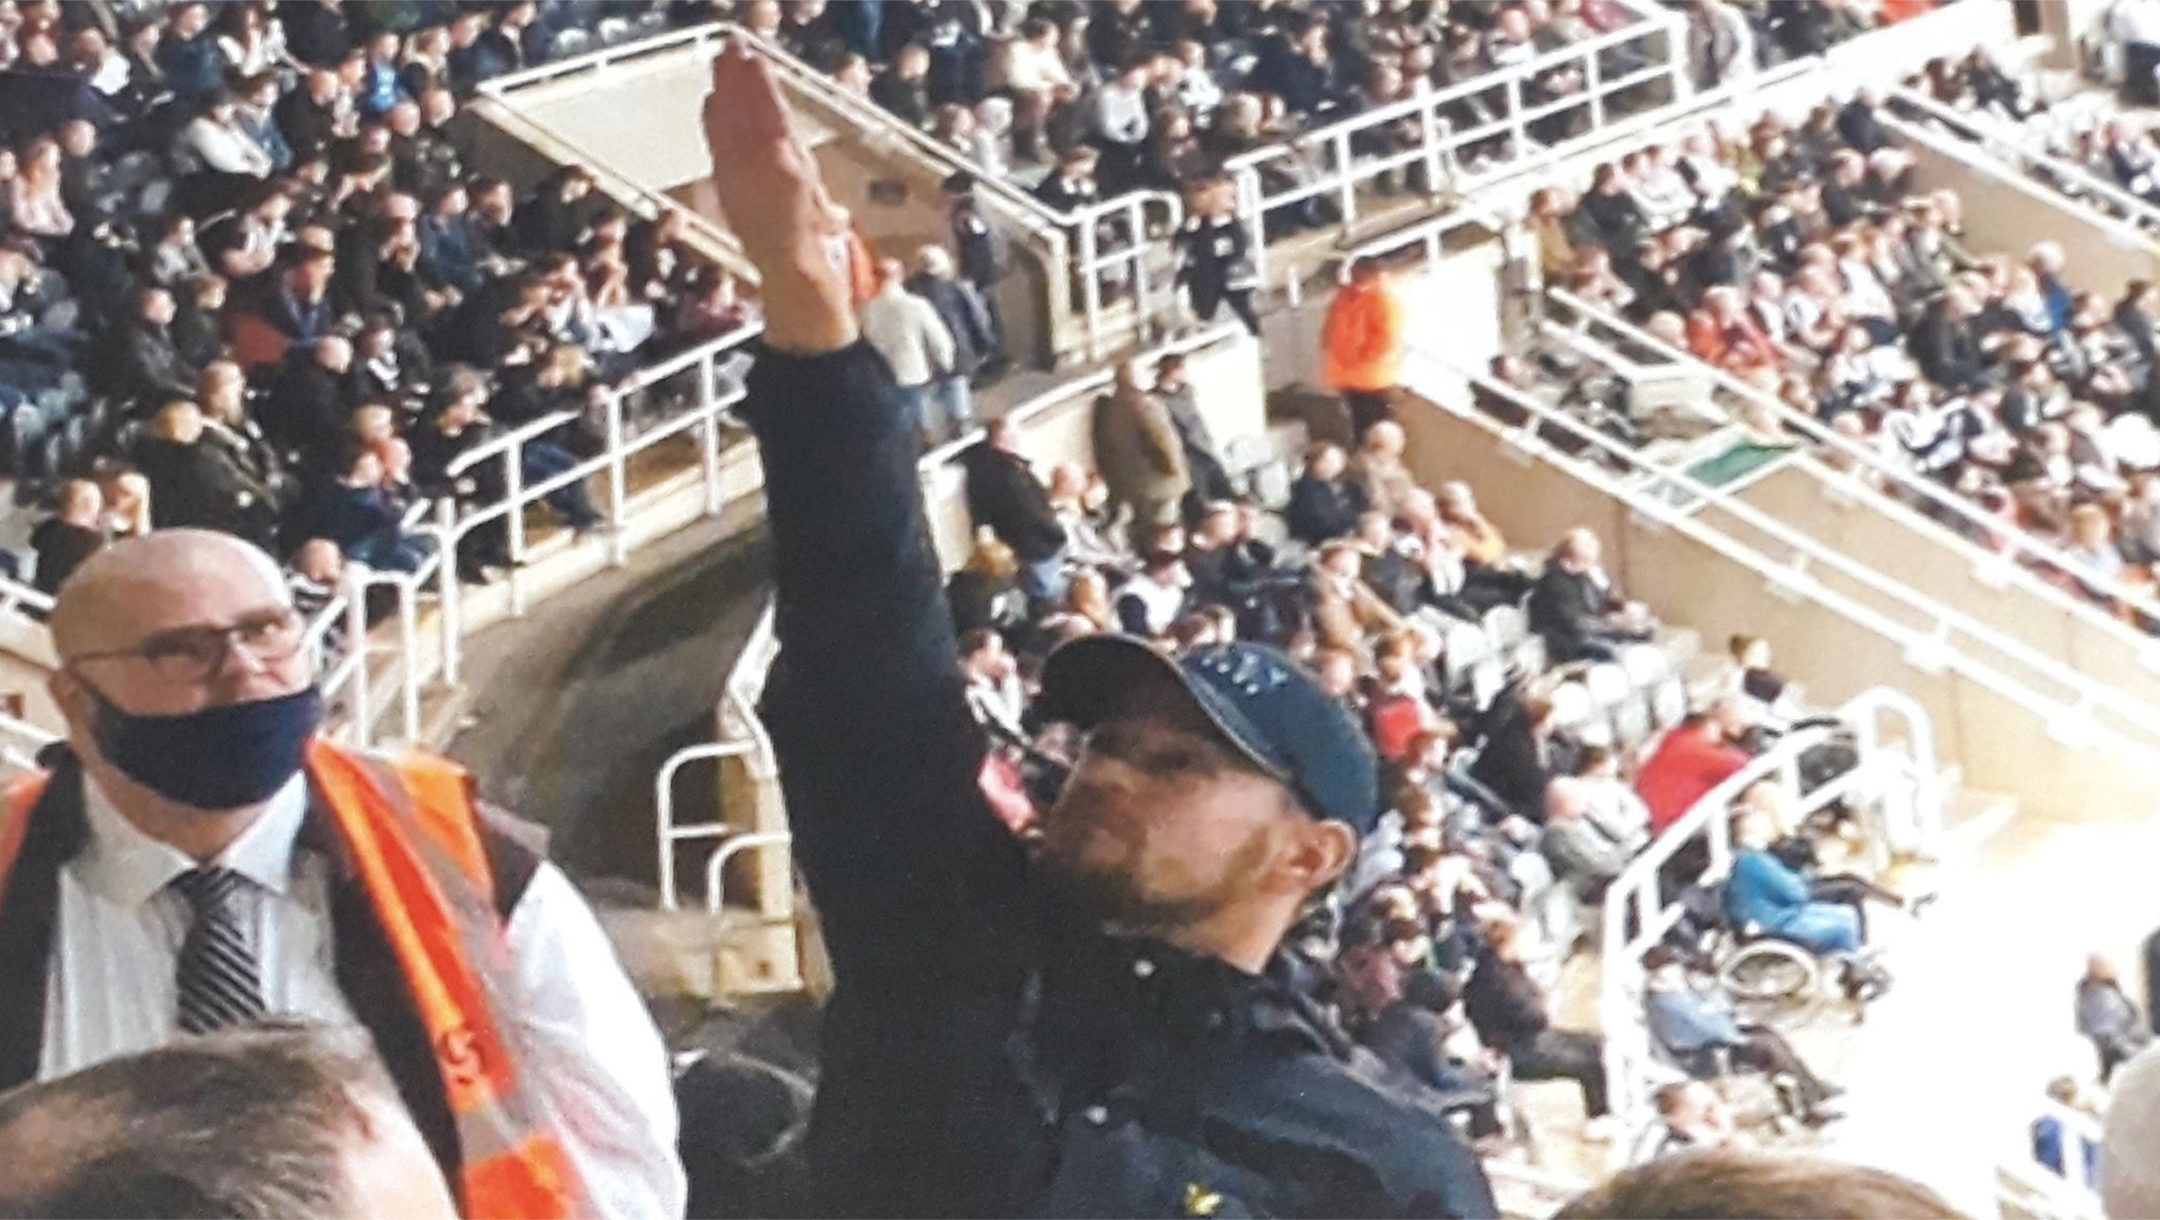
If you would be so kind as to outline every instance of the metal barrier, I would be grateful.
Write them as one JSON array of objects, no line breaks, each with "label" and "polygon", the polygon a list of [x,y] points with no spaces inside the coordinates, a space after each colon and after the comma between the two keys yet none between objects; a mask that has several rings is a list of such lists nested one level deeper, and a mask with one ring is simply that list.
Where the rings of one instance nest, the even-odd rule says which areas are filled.
[{"label": "metal barrier", "polygon": [[[1703,879],[1717,881],[1729,872],[1731,853],[1728,811],[1734,799],[1758,782],[1775,778],[1798,796],[1801,755],[1832,738],[1832,726],[1799,729],[1704,795],[1636,857],[1608,889],[1603,902],[1599,1005],[1607,1086],[1613,1114],[1628,1137],[1613,1141],[1614,1156],[1622,1157],[1639,1142],[1633,1138],[1655,1119],[1651,1091],[1671,1075],[1654,1052],[1643,1006],[1643,952],[1663,940],[1686,912],[1682,903],[1661,898],[1661,870],[1681,849],[1699,840],[1707,845],[1709,862]],[[1916,851],[1926,855],[1939,839],[1942,799],[1932,725],[1919,705],[1906,694],[1887,687],[1864,691],[1836,711],[1839,722],[1855,731],[1857,761],[1849,771],[1801,796],[1793,811],[1800,818],[1840,801],[1881,796],[1900,789],[1911,799]],[[1895,744],[1883,738],[1880,721],[1886,715],[1901,722],[1904,738]]]},{"label": "metal barrier", "polygon": [[[1332,222],[1353,230],[1360,218],[1359,187],[1412,169],[1423,176],[1426,194],[1439,197],[1466,191],[1483,170],[1464,167],[1487,148],[1506,148],[1491,160],[1503,165],[1546,149],[1603,137],[1619,106],[1617,96],[1667,79],[1667,96],[1630,114],[1685,99],[1690,89],[1685,52],[1686,22],[1673,11],[1654,5],[1631,5],[1634,21],[1620,28],[1546,53],[1526,62],[1438,90],[1419,80],[1412,96],[1231,159],[1224,166],[1237,188],[1239,214],[1252,229],[1252,246],[1263,282],[1267,277],[1265,220],[1284,209],[1332,200]],[[1582,73],[1582,88],[1545,101],[1530,101],[1540,79],[1568,70]],[[1367,150],[1375,135],[1414,122],[1419,134],[1415,144],[1375,155]],[[1571,128],[1579,121],[1582,128],[1540,138],[1539,126]],[[1281,185],[1271,192],[1263,179],[1272,176]],[[1631,60],[1645,66],[1614,69]]]},{"label": "metal barrier", "polygon": [[[1762,574],[1783,596],[1812,601],[1898,644],[1913,667],[1929,672],[1953,670],[2008,701],[2042,716],[2050,735],[2061,744],[2079,749],[2102,737],[2160,751],[2160,712],[1783,524],[1726,490],[1708,485],[1512,388],[1413,345],[1405,360],[1405,384],[1415,389],[1421,381],[1433,388],[1424,395],[1442,409],[1500,430],[1506,446],[1535,460],[1548,461],[1625,504],[1639,518],[1674,531]],[[1791,554],[1781,563],[1698,519],[1696,507],[1677,507],[1660,490],[1675,490],[1697,503],[1711,505]],[[1510,404],[1531,421],[1520,428],[1503,429],[1470,406],[1452,401],[1448,387],[1464,383]],[[1827,586],[1814,571],[1833,573],[1927,624],[1917,628]],[[1589,452],[1608,456],[1626,476],[1559,452],[1539,434],[1550,430]]]},{"label": "metal barrier", "polygon": [[745,831],[722,819],[685,825],[676,822],[673,782],[682,767],[694,761],[742,758],[754,781],[769,782],[777,780],[777,766],[770,741],[755,708],[778,646],[774,631],[774,606],[768,603],[733,666],[724,687],[719,713],[720,739],[680,749],[666,760],[655,777],[655,802],[660,898],[663,909],[676,910],[679,902],[675,848],[678,843],[708,839],[722,840],[707,865],[707,908],[716,914],[721,906],[723,865],[740,849],[786,849],[789,837],[784,833]]},{"label": "metal barrier", "polygon": [[[319,688],[324,699],[332,732],[353,748],[365,749],[378,743],[374,659],[386,659],[392,667],[399,728],[396,738],[410,744],[422,741],[421,697],[427,678],[422,669],[417,598],[442,561],[440,550],[414,573],[375,572],[356,565],[349,567],[336,595],[307,625],[303,642],[316,656]],[[385,637],[370,630],[371,592],[384,587],[393,591],[395,620]]]},{"label": "metal barrier", "polygon": [[[2102,1126],[2092,1115],[2043,1096],[2035,1108],[2035,1120],[2051,1119],[2056,1123],[2062,1164],[2059,1172],[2039,1162],[2028,1145],[2001,1161],[1997,1170],[2003,1185],[2000,1197],[2004,1215],[2030,1215],[2042,1220],[2100,1220],[2105,1214],[2101,1197],[2089,1183],[2098,1181],[2097,1153],[2104,1143]],[[2029,1142],[2031,1132],[2018,1133]]]},{"label": "metal barrier", "polygon": [[0,712],[0,778],[9,778],[39,769],[36,759],[38,752],[48,745],[60,740],[59,736],[40,727],[12,716]]},{"label": "metal barrier", "polygon": [[1908,109],[1993,156],[2009,162],[2050,187],[2062,197],[2084,203],[2104,217],[2148,233],[2160,229],[2160,208],[2046,149],[2029,128],[1985,113],[1957,111],[1911,88],[1900,88],[1890,95],[1891,103]]},{"label": "metal barrier", "polygon": [[1890,485],[1887,495],[1947,516],[1972,529],[2004,540],[2008,553],[1975,562],[1988,579],[2017,582],[2055,608],[2150,651],[2153,641],[2122,621],[2036,575],[2037,568],[2092,586],[2118,602],[2160,621],[2160,601],[2118,579],[2089,572],[2061,548],[2024,530],[2007,528],[1955,492],[1884,457],[1878,449],[1853,442],[1809,415],[1660,339],[1637,326],[1560,288],[1546,288],[1544,299],[1576,317],[1575,329],[1547,320],[1547,333],[1573,339],[1594,327],[1610,333],[1628,345],[1700,373],[1717,389],[1777,421],[1782,427]]},{"label": "metal barrier", "polygon": [[[473,530],[500,520],[506,533],[512,567],[508,578],[511,614],[523,615],[528,601],[524,564],[530,555],[524,517],[526,508],[565,488],[604,474],[610,560],[618,566],[627,560],[628,459],[663,440],[691,430],[698,431],[708,516],[723,508],[720,477],[721,415],[744,396],[740,382],[729,376],[724,389],[722,361],[737,354],[762,331],[754,324],[643,369],[622,385],[601,391],[603,443],[599,452],[542,481],[527,484],[523,471],[524,446],[581,419],[582,411],[563,411],[526,423],[460,456],[447,470],[452,478],[492,460],[501,462],[505,498],[489,505],[461,506],[451,499],[439,503],[436,529],[443,555],[452,555]],[[463,658],[462,594],[454,562],[438,569],[441,631],[441,676],[446,683],[457,683]],[[695,385],[685,409],[633,433],[625,416],[625,400],[632,394],[662,391],[665,383],[685,373],[694,373]]]}]

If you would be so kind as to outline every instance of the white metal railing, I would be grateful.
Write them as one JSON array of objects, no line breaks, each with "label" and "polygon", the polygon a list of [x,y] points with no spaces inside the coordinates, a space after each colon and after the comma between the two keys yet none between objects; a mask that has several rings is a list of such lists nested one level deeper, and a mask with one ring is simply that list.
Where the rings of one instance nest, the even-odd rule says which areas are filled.
[{"label": "white metal railing", "polygon": [[[1652,353],[1665,362],[1698,372],[1716,389],[1777,420],[1784,429],[1880,479],[1891,497],[1952,518],[1980,536],[2000,538],[2006,554],[1976,560],[1975,569],[2006,581],[2015,581],[2055,608],[2150,652],[2152,639],[2092,603],[2037,575],[2042,570],[2091,586],[2117,602],[2160,621],[2160,601],[2117,578],[2090,572],[2061,548],[2023,528],[2008,527],[1950,489],[1886,457],[1879,449],[1852,441],[1811,416],[1668,343],[1624,319],[1559,288],[1546,288],[1544,298],[1576,317],[1578,329],[1547,320],[1546,332],[1570,339],[1591,326],[1613,334],[1631,347]],[[1858,490],[1863,481],[1848,473],[1850,488]],[[1578,345],[1577,350],[1598,354]]]},{"label": "white metal railing", "polygon": [[[1498,162],[1517,161],[1545,148],[1599,138],[1616,115],[1615,95],[1669,80],[1667,103],[1685,98],[1690,90],[1685,51],[1686,22],[1670,9],[1633,5],[1634,20],[1625,26],[1542,54],[1529,61],[1441,89],[1417,81],[1414,95],[1230,159],[1224,167],[1237,188],[1239,214],[1252,229],[1252,245],[1263,281],[1267,276],[1265,220],[1283,210],[1331,200],[1335,222],[1353,231],[1360,218],[1360,188],[1383,177],[1414,170],[1424,176],[1426,193],[1437,197],[1460,191],[1467,155],[1490,145],[1507,149]],[[1539,79],[1570,69],[1582,73],[1582,88],[1539,103],[1528,100]],[[1416,123],[1419,137],[1414,144],[1375,155],[1366,150],[1375,132],[1387,132],[1404,123]],[[1548,142],[1532,130],[1548,122],[1574,122],[1579,114],[1583,129]],[[1644,65],[1611,73],[1611,62],[1631,55]],[[1481,109],[1493,115],[1458,124],[1461,111]]]},{"label": "white metal railing", "polygon": [[2001,1199],[2005,1214],[2033,1214],[2037,1203],[2041,1220],[2100,1220],[2106,1212],[2094,1183],[2099,1181],[2097,1156],[2104,1143],[2102,1124],[2088,1113],[2043,1097],[2036,1108],[2035,1120],[2051,1119],[2056,1123],[2061,1161],[2060,1172],[2037,1161],[2030,1128],[2019,1133],[2021,1145],[1997,1166],[2004,1186]]},{"label": "white metal railing", "polygon": [[[461,455],[447,470],[453,478],[486,462],[500,462],[504,497],[488,505],[460,504],[450,497],[439,501],[435,532],[444,555],[452,555],[473,530],[502,521],[512,565],[508,578],[511,614],[523,615],[529,598],[524,564],[530,554],[524,515],[528,507],[596,475],[604,476],[607,539],[613,564],[625,563],[628,549],[629,459],[660,442],[691,430],[697,431],[708,516],[723,508],[720,462],[722,413],[742,399],[742,386],[721,366],[742,351],[762,330],[753,324],[640,370],[625,383],[600,390],[602,441],[600,451],[541,481],[528,483],[523,472],[525,446],[581,419],[585,412],[566,410],[523,424]],[[453,685],[458,679],[463,657],[462,593],[454,561],[438,568],[442,679]],[[634,432],[626,418],[626,398],[642,392],[663,392],[671,380],[692,372],[696,383],[685,408]]]},{"label": "white metal railing", "polygon": [[[1837,722],[1854,733],[1857,761],[1851,769],[1803,795],[1799,781],[1801,756],[1835,737],[1836,727],[1822,724],[1798,729],[1693,803],[1685,813],[1648,845],[1607,889],[1603,904],[1599,1003],[1608,1093],[1618,1123],[1631,1137],[1652,1121],[1651,1093],[1670,1074],[1653,1049],[1643,1001],[1642,953],[1665,939],[1687,910],[1677,894],[1669,903],[1662,897],[1662,869],[1683,849],[1700,840],[1707,846],[1708,865],[1701,879],[1714,882],[1728,874],[1731,856],[1729,810],[1736,797],[1763,780],[1776,779],[1798,798],[1793,810],[1797,819],[1848,799],[1875,811],[1875,832],[1915,854],[1930,855],[1939,841],[1942,792],[1931,721],[1913,698],[1890,687],[1865,690],[1836,711]],[[1893,828],[1882,805],[1890,799],[1909,800],[1905,828]],[[1902,737],[1886,740],[1881,723],[1886,715],[1900,723]],[[1612,1143],[1615,1156],[1624,1156],[1638,1141],[1624,1137]]]},{"label": "white metal railing", "polygon": [[[1900,645],[1907,663],[1925,672],[1952,670],[2041,718],[2053,740],[2072,748],[2084,748],[2101,739],[2130,743],[2140,750],[2160,750],[2160,712],[1784,524],[1725,489],[1711,486],[1518,391],[1413,344],[1405,361],[1405,385],[1426,385],[1425,396],[1441,408],[1498,430],[1508,448],[1567,470],[1574,477],[1613,496],[1644,520],[1672,530],[1762,574],[1780,595],[1816,603]],[[1693,508],[1678,508],[1661,491],[1676,490],[1692,500],[1710,504],[1790,555],[1783,563],[1703,522]],[[1462,383],[1510,404],[1529,420],[1522,428],[1505,429],[1449,392]],[[1626,475],[1617,475],[1595,462],[1560,452],[1542,437],[1546,431],[1560,434],[1585,451],[1610,458]],[[1817,572],[1832,575],[1889,604],[1892,614],[1831,588]]]},{"label": "white metal railing", "polygon": [[739,849],[785,849],[788,837],[782,832],[748,832],[723,820],[685,824],[677,823],[673,786],[678,771],[691,762],[738,757],[746,759],[753,778],[762,782],[777,778],[777,763],[756,706],[777,649],[773,605],[768,603],[729,672],[719,711],[719,739],[679,749],[664,762],[654,779],[659,888],[663,910],[678,909],[676,844],[713,838],[721,841],[707,865],[707,905],[716,914],[722,906],[722,878],[726,861]]},{"label": "white metal railing", "polygon": [[2053,153],[2029,128],[1982,112],[1957,111],[1912,88],[1900,88],[1891,95],[1891,101],[1948,130],[1960,139],[2012,164],[2049,186],[2065,198],[2084,202],[2105,217],[2149,232],[2160,228],[2160,209],[2077,163]]}]

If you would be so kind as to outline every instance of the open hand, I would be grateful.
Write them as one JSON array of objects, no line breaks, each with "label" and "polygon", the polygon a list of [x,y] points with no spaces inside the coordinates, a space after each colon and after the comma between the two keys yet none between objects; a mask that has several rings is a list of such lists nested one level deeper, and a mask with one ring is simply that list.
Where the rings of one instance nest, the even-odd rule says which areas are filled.
[{"label": "open hand", "polygon": [[714,181],[727,222],[760,275],[767,344],[777,349],[805,353],[829,352],[852,343],[858,334],[845,266],[845,215],[826,193],[815,159],[793,132],[787,107],[765,62],[741,42],[730,42],[712,61],[712,91],[704,102],[703,124],[714,167]]}]

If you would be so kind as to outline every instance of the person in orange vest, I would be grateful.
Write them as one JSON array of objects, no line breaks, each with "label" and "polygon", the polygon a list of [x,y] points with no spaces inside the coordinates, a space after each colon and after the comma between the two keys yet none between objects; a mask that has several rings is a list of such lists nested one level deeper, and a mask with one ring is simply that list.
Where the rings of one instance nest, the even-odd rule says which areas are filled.
[{"label": "person in orange vest", "polygon": [[1356,436],[1360,438],[1373,423],[1394,417],[1393,400],[1399,384],[1404,344],[1403,306],[1383,266],[1376,259],[1360,258],[1351,265],[1349,278],[1331,301],[1323,326],[1322,341],[1325,381],[1343,397]]},{"label": "person in orange vest", "polygon": [[62,586],[49,623],[58,664],[49,686],[68,728],[46,771],[14,786],[0,822],[0,976],[14,981],[0,998],[0,1088],[62,1076],[108,1059],[272,1017],[364,1029],[452,1189],[462,1216],[681,1216],[686,1202],[665,1046],[586,904],[541,851],[529,827],[477,800],[470,777],[449,761],[419,754],[388,758],[340,748],[319,732],[324,709],[304,628],[274,561],[227,534],[173,529],[119,542],[82,564]]}]

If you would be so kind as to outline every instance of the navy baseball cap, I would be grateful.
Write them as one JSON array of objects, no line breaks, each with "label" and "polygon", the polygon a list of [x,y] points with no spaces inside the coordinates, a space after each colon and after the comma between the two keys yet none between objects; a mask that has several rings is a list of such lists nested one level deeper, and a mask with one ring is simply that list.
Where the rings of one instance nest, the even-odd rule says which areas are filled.
[{"label": "navy baseball cap", "polygon": [[1048,720],[1071,722],[1085,731],[1118,716],[1142,684],[1167,679],[1183,690],[1232,747],[1262,772],[1291,788],[1311,817],[1347,823],[1361,840],[1373,830],[1379,817],[1378,766],[1375,750],[1347,709],[1326,694],[1307,672],[1273,647],[1237,642],[1198,649],[1179,663],[1136,636],[1098,635],[1075,640],[1056,649],[1045,661],[1038,710]]}]

